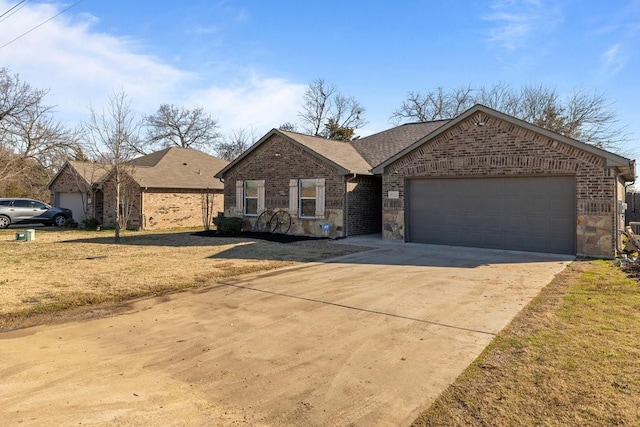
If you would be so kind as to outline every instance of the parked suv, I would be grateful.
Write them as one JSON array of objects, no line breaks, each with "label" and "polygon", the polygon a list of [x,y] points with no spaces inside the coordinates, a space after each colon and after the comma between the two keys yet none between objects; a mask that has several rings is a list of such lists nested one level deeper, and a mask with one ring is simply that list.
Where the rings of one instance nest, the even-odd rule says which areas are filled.
[{"label": "parked suv", "polygon": [[72,219],[72,211],[64,208],[53,207],[43,202],[37,200],[24,198],[0,198],[0,229],[6,228],[12,224],[18,224],[41,223],[47,225],[64,226],[69,219]]}]

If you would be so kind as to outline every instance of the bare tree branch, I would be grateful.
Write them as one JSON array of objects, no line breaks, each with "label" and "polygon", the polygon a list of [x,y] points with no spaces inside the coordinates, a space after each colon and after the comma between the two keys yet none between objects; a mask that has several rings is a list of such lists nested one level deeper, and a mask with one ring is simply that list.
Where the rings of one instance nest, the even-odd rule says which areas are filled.
[{"label": "bare tree branch", "polygon": [[207,152],[214,146],[220,136],[218,132],[218,123],[201,108],[187,109],[182,106],[166,104],[162,104],[155,114],[143,117],[147,130],[147,146],[152,148],[173,146],[202,149]]},{"label": "bare tree branch", "polygon": [[617,116],[613,110],[611,102],[599,92],[589,93],[582,90],[576,90],[562,100],[555,89],[543,86],[524,86],[517,91],[502,82],[490,87],[481,87],[475,90],[468,86],[446,90],[440,87],[423,94],[419,92],[409,92],[406,99],[399,108],[392,113],[391,120],[397,123],[412,121],[428,121],[453,118],[477,103],[481,104],[568,137],[618,152],[624,151],[623,144],[629,140],[625,127],[619,127]]},{"label": "bare tree branch", "polygon": [[99,112],[92,108],[90,110],[90,119],[84,124],[83,133],[89,150],[95,159],[111,168],[110,174],[113,180],[115,195],[114,211],[115,225],[115,243],[120,243],[120,230],[126,227],[128,216],[131,212],[132,196],[132,183],[133,167],[130,162],[137,152],[135,147],[139,146],[140,122],[131,108],[130,101],[124,91],[111,94],[108,104]]}]

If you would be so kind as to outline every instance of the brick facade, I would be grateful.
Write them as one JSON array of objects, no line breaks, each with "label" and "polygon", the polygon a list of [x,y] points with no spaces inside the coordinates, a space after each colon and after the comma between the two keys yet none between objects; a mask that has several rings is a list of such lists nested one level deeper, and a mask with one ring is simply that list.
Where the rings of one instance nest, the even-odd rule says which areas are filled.
[{"label": "brick facade", "polygon": [[[345,193],[349,176],[340,175],[335,168],[276,133],[257,147],[225,174],[225,198],[226,215],[244,217],[243,213],[236,210],[236,182],[248,180],[265,180],[265,209],[278,210],[289,210],[289,187],[291,179],[325,179],[325,213],[323,218],[308,219],[293,215],[290,234],[298,234],[337,237],[344,237],[347,232],[345,228]],[[365,199],[380,201],[380,186],[373,190],[375,178],[359,177],[349,184],[354,189],[349,209],[354,218],[349,225],[348,231],[350,235],[366,232],[375,232],[380,230],[380,222],[376,223],[375,216],[380,217],[369,209],[363,212]],[[256,217],[246,216],[247,229],[253,227]],[[326,224],[330,225],[328,232],[322,227]],[[362,219],[362,223],[358,223],[358,218]],[[377,227],[372,230],[366,227]]]},{"label": "brick facade", "polygon": [[[383,175],[383,236],[388,239],[404,239],[405,180],[409,177],[483,177],[571,175],[576,177],[577,252],[588,256],[611,257],[615,256],[615,221],[620,221],[620,216],[616,215],[616,194],[620,201],[624,196],[624,190],[617,189],[615,176],[602,157],[550,138],[492,116],[478,112],[387,166]],[[387,196],[389,191],[399,191],[399,198],[390,200]]]},{"label": "brick facade", "polygon": [[[85,216],[90,217],[94,216],[94,209],[95,197],[93,197],[91,186],[88,182],[66,164],[65,166],[56,177],[49,185],[50,195],[50,204],[54,206],[60,206],[60,193],[81,193],[85,212],[84,211]],[[74,212],[74,217],[77,217]]]},{"label": "brick facade", "polygon": [[[127,189],[123,187],[126,197],[130,204],[131,213],[128,219],[127,228],[132,229],[156,230],[162,229],[203,226],[203,198],[206,192],[197,190],[163,189],[148,189],[142,192],[139,186],[133,184]],[[103,205],[102,223],[106,226],[115,226],[115,187],[110,180],[103,188],[104,195],[102,199]],[[219,212],[223,212],[224,208],[222,191],[214,191],[213,218]]]},{"label": "brick facade", "polygon": [[[192,227],[203,226],[203,202],[204,192],[200,191],[176,190],[160,190],[148,190],[142,194],[144,210],[143,217],[144,228],[149,230],[162,229],[177,227]],[[223,197],[222,192],[215,192],[213,200],[213,217],[217,216],[217,212],[224,212]]]},{"label": "brick facade", "polygon": [[347,197],[348,210],[347,221],[347,231],[350,236],[362,234],[379,233],[382,229],[382,193],[381,178],[377,176],[359,176],[354,179],[349,179],[347,183],[348,196]]}]

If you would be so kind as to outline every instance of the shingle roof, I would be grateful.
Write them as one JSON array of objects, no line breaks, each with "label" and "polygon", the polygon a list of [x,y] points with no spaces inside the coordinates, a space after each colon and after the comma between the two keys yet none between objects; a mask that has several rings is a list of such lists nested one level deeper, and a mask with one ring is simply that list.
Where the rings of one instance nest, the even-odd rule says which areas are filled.
[{"label": "shingle roof", "polygon": [[449,122],[451,120],[438,120],[438,121],[414,123],[410,123],[402,125],[368,136],[351,142],[352,145],[372,167],[376,166],[430,133]]},{"label": "shingle roof", "polygon": [[87,182],[87,184],[91,185],[102,180],[110,170],[110,166],[105,164],[90,162],[72,161],[68,161],[68,164],[75,169],[80,176]]},{"label": "shingle roof", "polygon": [[349,173],[366,174],[370,174],[371,166],[355,148],[347,142],[338,141],[287,131],[281,131],[281,133],[317,154],[344,169]]},{"label": "shingle roof", "polygon": [[131,162],[134,166],[132,174],[135,180],[141,187],[154,188],[195,189],[224,189],[224,184],[214,177],[212,172],[217,172],[227,165],[227,161],[190,148],[172,147],[135,159]]}]

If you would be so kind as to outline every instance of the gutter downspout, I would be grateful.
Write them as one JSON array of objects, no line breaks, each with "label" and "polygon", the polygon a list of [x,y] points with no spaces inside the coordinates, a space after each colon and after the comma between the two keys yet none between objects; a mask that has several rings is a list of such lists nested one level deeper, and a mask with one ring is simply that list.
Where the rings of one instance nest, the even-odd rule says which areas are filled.
[{"label": "gutter downspout", "polygon": [[349,229],[348,225],[349,221],[349,197],[348,184],[357,177],[357,173],[353,173],[353,176],[350,177],[345,180],[345,207],[344,220],[343,218],[344,224],[344,236],[345,238],[349,236]]}]

